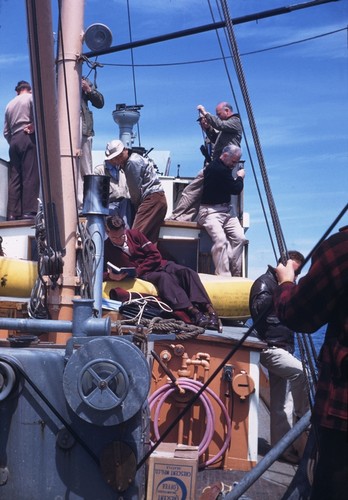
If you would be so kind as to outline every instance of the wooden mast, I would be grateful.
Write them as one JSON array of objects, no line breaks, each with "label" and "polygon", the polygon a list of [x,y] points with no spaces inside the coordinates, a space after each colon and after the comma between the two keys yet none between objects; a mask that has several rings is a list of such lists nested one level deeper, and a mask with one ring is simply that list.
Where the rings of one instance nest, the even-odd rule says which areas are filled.
[{"label": "wooden mast", "polygon": [[58,106],[61,166],[63,187],[64,219],[64,240],[66,252],[64,263],[60,309],[59,318],[64,319],[71,315],[71,300],[74,296],[76,283],[76,239],[77,217],[75,180],[77,176],[81,143],[80,120],[81,92],[81,79],[82,65],[80,57],[82,52],[84,7],[84,0],[61,0],[61,20],[57,66],[58,72]]},{"label": "wooden mast", "polygon": [[54,254],[53,265],[58,265],[58,261],[61,256],[64,264],[59,273],[58,286],[48,288],[48,303],[52,319],[72,319],[72,299],[75,295],[76,277],[76,240],[77,214],[74,178],[77,172],[80,150],[80,123],[81,61],[80,57],[82,49],[84,0],[61,0],[61,26],[59,40],[59,51],[57,64],[58,74],[58,88],[56,78],[51,4],[50,0],[26,0],[28,23],[29,45],[30,50],[36,129],[42,188],[42,196],[48,243]]}]

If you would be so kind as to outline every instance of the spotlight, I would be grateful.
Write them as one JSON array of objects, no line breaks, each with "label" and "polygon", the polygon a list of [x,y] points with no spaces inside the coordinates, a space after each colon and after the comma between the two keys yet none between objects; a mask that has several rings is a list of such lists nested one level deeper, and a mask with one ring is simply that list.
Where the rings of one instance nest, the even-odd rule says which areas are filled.
[{"label": "spotlight", "polygon": [[92,51],[95,51],[107,49],[111,46],[112,40],[112,34],[110,29],[106,25],[97,23],[93,24],[86,29],[84,36],[84,41],[89,49]]}]

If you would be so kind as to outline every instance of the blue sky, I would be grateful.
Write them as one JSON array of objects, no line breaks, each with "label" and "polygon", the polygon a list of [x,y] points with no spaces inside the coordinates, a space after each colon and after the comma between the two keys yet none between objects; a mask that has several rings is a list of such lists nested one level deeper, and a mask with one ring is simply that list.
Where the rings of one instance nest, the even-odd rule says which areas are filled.
[{"label": "blue sky", "polygon": [[[266,165],[270,184],[288,249],[296,248],[306,255],[347,203],[348,171],[348,0],[341,0],[234,27],[245,77]],[[213,113],[218,102],[228,100],[240,112],[256,173],[265,203],[264,192],[245,107],[223,33],[219,31],[233,88],[231,89],[221,56],[221,52],[216,33],[210,32],[133,50],[134,80],[129,51],[100,56],[98,60],[103,66],[97,73],[98,87],[105,97],[105,108],[94,111],[95,128],[94,149],[104,149],[107,141],[118,136],[118,129],[112,118],[116,103],[143,104],[140,123],[140,144],[147,148],[171,150],[172,175],[176,174],[177,164],[181,165],[180,174],[192,176],[202,167],[202,157],[198,149],[203,139],[196,121],[198,103]],[[131,39],[137,40],[211,23],[212,17],[207,0],[129,0]],[[4,115],[5,106],[14,95],[14,87],[19,79],[31,80],[28,56],[24,0],[0,0],[0,116]],[[242,142],[246,172],[244,206],[250,217],[249,242],[249,277],[254,278],[263,272],[268,263],[274,264],[275,260],[264,220],[245,141]],[[106,24],[113,33],[113,45],[127,43],[130,39],[126,0],[85,0],[85,28],[96,22]],[[303,2],[284,0],[228,0],[231,18],[240,17],[247,14]],[[8,159],[7,142],[0,136],[0,158]],[[215,3],[211,2],[214,20],[221,20]],[[347,213],[339,226],[348,223]],[[54,13],[57,4],[52,1]]]}]

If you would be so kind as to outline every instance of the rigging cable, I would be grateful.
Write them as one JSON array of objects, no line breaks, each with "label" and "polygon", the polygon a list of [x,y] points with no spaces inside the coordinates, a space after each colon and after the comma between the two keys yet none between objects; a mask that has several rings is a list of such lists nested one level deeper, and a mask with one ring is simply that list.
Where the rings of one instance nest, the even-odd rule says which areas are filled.
[{"label": "rigging cable", "polygon": [[258,159],[262,177],[265,189],[271,216],[280,254],[285,264],[286,260],[287,252],[284,238],[269,182],[260,141],[251,104],[242,66],[234,33],[232,21],[229,12],[226,0],[221,0],[222,9],[225,20],[228,37],[230,41],[232,54],[237,76],[243,96],[248,117]]},{"label": "rigging cable", "polygon": [[[256,187],[260,201],[261,206],[270,240],[273,251],[275,258],[277,254],[274,243],[270,228],[270,226],[266,212],[265,205],[261,193],[261,191],[257,177],[255,168],[252,156],[250,151],[249,144],[243,123],[242,119],[240,118],[245,143],[248,154],[248,156],[251,166]],[[241,115],[236,96],[229,71],[226,61],[226,57],[224,53],[220,37],[218,32],[216,29],[216,34],[218,41],[223,60],[226,73],[232,93],[236,110],[241,118]],[[213,11],[211,5],[210,0],[208,0],[209,7],[211,14],[212,20],[215,22]],[[228,36],[226,35],[227,42],[229,42]],[[233,63],[234,59],[231,54]],[[217,5],[219,10],[219,6]],[[231,46],[230,49],[231,52]]]},{"label": "rigging cable", "polygon": [[44,393],[28,374],[22,366],[18,359],[12,358],[8,359],[5,355],[4,357],[0,357],[0,361],[4,361],[10,365],[17,373],[17,370],[37,395],[39,399],[41,399],[49,409],[76,441],[86,452],[91,458],[99,467],[100,461],[98,456],[94,452],[86,442],[85,437],[81,437],[76,431],[74,427],[66,418],[45,395]]},{"label": "rigging cable", "polygon": [[[228,38],[230,42],[233,59],[242,94],[243,96],[257,155],[264,186],[278,246],[281,261],[285,265],[288,258],[288,254],[285,241],[277,211],[270,186],[265,163],[255,121],[244,75],[237,44],[234,33],[233,25],[226,0],[221,0],[221,4],[228,34]],[[312,401],[310,388],[313,384],[315,376],[314,371],[310,376],[308,372],[313,363],[309,362],[304,350],[301,353],[301,361],[308,391],[307,392],[310,405]],[[316,359],[316,355],[312,352],[312,359]],[[303,346],[300,341],[299,347]],[[299,336],[305,334],[297,334]]]},{"label": "rigging cable", "polygon": [[[56,286],[62,264],[62,257],[63,249],[61,248],[58,228],[57,225],[53,224],[50,231],[46,234],[47,246],[46,258],[49,263],[49,272],[47,274],[51,280],[53,289]],[[35,110],[35,129],[40,128],[43,135],[42,140],[37,146],[39,159],[40,183],[43,177],[43,169],[42,164],[48,165],[48,147],[47,143],[43,138],[46,132],[46,125],[47,121],[44,115],[39,118],[37,115],[39,109],[43,109],[44,103],[43,95],[45,94],[42,81],[39,77],[36,82],[34,91],[36,99]],[[31,58],[33,58],[33,53],[40,54],[39,45],[39,30],[37,24],[29,22],[28,27],[31,50]],[[46,173],[49,181],[47,187],[47,192],[42,195],[48,194],[46,208],[48,212],[46,216],[51,215],[54,221],[54,208],[51,195],[52,189],[49,172]],[[27,2],[27,7],[28,19],[36,19],[36,6],[35,2]],[[41,200],[38,212],[40,215],[41,207]],[[38,133],[37,138],[40,140]]]},{"label": "rigging cable", "polygon": [[[137,98],[136,85],[135,70],[134,59],[133,48],[130,49],[131,57],[132,74],[133,80],[133,89],[134,93],[135,105],[137,105]],[[129,0],[127,0],[127,8],[128,22],[129,32],[130,42],[132,42],[132,33],[131,20],[130,11]],[[141,146],[141,142],[140,131],[139,120],[136,125],[137,126],[138,144],[140,148]]]}]

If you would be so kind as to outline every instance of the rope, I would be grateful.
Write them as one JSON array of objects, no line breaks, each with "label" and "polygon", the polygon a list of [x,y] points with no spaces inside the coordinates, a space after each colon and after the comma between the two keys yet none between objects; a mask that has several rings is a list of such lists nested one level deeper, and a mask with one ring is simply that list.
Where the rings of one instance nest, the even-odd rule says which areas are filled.
[{"label": "rope", "polygon": [[[59,30],[58,39],[60,42],[61,51],[62,55],[62,62],[64,87],[65,91],[66,109],[68,126],[69,138],[69,145],[71,161],[71,167],[72,175],[74,183],[74,188],[75,200],[77,200],[77,181],[75,173],[74,162],[74,152],[72,135],[71,130],[71,120],[69,100],[68,95],[69,95],[68,88],[66,68],[65,60],[66,60],[65,56],[64,39],[65,35],[63,30],[61,14],[61,3],[59,0],[58,5],[58,32]],[[58,61],[59,48],[57,44],[57,59]],[[77,201],[76,204],[76,215],[78,210],[77,209]]]},{"label": "rope", "polygon": [[57,285],[63,266],[61,253],[49,246],[49,240],[41,201],[40,202],[40,208],[35,218],[35,237],[38,255],[38,276],[31,292],[28,308],[28,313],[30,317],[38,319],[45,319],[50,318],[50,314],[47,302],[48,288],[46,280],[47,275],[51,282],[51,288],[54,289]]},{"label": "rope", "polygon": [[[121,320],[121,325],[130,324],[134,324],[146,327],[147,330],[146,335],[164,333],[174,333],[178,339],[184,340],[184,339],[196,337],[200,334],[204,333],[205,329],[192,324],[188,324],[183,321],[172,318],[163,318],[159,315],[162,311],[167,314],[171,314],[173,311],[170,306],[155,296],[143,296],[138,292],[129,292],[129,297],[133,297],[134,293],[138,293],[139,297],[130,299],[122,303],[122,307],[132,306],[134,305],[139,307],[139,312],[132,317],[125,320]],[[152,306],[154,305],[158,307],[158,315],[156,309],[152,318],[146,318],[144,314],[152,312],[146,310],[146,306]],[[120,328],[120,325],[115,325],[118,332]]]},{"label": "rope", "polygon": [[183,340],[196,337],[199,335],[204,333],[205,329],[192,324],[188,324],[181,320],[176,320],[172,318],[168,319],[157,317],[150,319],[143,318],[141,319],[136,317],[128,319],[115,321],[111,323],[111,327],[115,329],[118,335],[124,335],[124,330],[126,330],[127,325],[138,325],[146,328],[146,332],[144,332],[145,337],[151,334],[165,334],[174,333],[177,339]]},{"label": "rope", "polygon": [[96,257],[96,248],[94,242],[98,236],[102,242],[102,235],[98,232],[90,233],[86,223],[80,222],[78,226],[79,231],[77,236],[80,244],[77,253],[77,273],[80,279],[80,294],[82,298],[94,298],[94,284],[96,275],[95,275],[98,264]]},{"label": "rope", "polygon": [[155,296],[148,296],[144,297],[138,292],[129,292],[129,297],[132,297],[131,293],[138,293],[140,297],[136,298],[131,298],[127,301],[123,302],[122,306],[133,305],[131,304],[139,305],[140,310],[138,314],[135,318],[136,319],[139,317],[141,320],[145,310],[146,306],[152,303],[156,305],[163,311],[171,314],[173,310],[164,302]]}]

